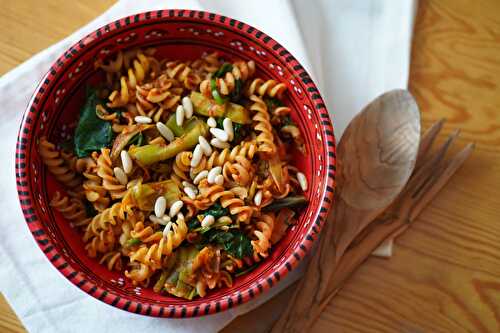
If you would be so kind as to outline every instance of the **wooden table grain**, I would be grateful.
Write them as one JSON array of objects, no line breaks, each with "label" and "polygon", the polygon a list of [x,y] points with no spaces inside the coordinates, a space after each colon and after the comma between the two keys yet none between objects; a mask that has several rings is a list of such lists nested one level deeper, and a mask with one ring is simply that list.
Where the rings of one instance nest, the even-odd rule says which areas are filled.
[{"label": "wooden table grain", "polygon": [[[421,107],[424,127],[445,116],[448,120],[441,138],[457,127],[463,131],[458,144],[474,141],[478,144],[471,158],[424,212],[414,226],[396,242],[396,255],[390,260],[371,258],[359,269],[318,320],[312,332],[500,332],[500,0],[420,0],[412,49],[410,88]],[[0,0],[0,75],[22,62],[38,51],[61,39],[99,14],[112,4],[111,0],[46,1],[42,4],[34,0],[14,1]],[[237,319],[226,328],[223,332],[263,332],[278,315],[289,297],[293,286],[259,308]],[[0,332],[21,332],[25,331],[6,302],[0,298]]]}]

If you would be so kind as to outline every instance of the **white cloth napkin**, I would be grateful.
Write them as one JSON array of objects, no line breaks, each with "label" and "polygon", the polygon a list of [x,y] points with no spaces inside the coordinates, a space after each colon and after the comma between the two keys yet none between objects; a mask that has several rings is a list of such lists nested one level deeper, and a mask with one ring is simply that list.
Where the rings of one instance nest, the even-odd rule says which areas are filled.
[{"label": "white cloth napkin", "polygon": [[17,132],[23,112],[34,89],[51,64],[66,48],[96,28],[121,17],[143,11],[164,8],[199,9],[223,14],[251,24],[276,39],[298,58],[318,84],[334,122],[335,132],[338,139],[348,122],[365,104],[384,91],[395,88],[405,88],[407,84],[412,30],[416,0],[374,0],[264,1],[133,1],[119,2],[98,18],[62,41],[41,52],[0,79],[0,132],[5,134],[0,146],[0,224],[3,236],[0,242],[0,291],[4,294],[27,329],[33,332],[216,332],[237,316],[248,311],[272,297],[299,276],[299,271],[292,274],[269,292],[248,303],[219,314],[192,319],[173,319],[153,318],[132,314],[107,305],[87,295],[71,284],[49,263],[37,246],[24,222],[17,197],[14,173],[14,157]]}]

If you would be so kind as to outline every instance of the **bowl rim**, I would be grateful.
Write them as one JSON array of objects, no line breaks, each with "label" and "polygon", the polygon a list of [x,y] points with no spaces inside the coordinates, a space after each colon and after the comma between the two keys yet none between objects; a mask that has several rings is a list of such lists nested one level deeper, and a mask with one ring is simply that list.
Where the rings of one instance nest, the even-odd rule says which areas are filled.
[{"label": "bowl rim", "polygon": [[[124,17],[98,28],[68,48],[52,65],[37,87],[29,102],[22,119],[17,138],[15,158],[15,167],[17,190],[22,211],[28,227],[34,239],[52,265],[72,283],[88,294],[101,301],[126,311],[149,316],[174,318],[195,317],[220,312],[246,302],[268,290],[294,269],[310,249],[317,238],[326,220],[334,199],[336,164],[335,138],[332,123],[323,100],[316,86],[302,65],[280,44],[268,35],[245,23],[225,16],[204,11],[181,9],[165,9],[145,12]],[[85,52],[86,46],[100,37],[131,24],[153,22],[181,17],[188,18],[198,22],[209,22],[254,39],[264,48],[279,58],[302,83],[306,94],[312,102],[321,120],[317,129],[322,136],[322,143],[324,147],[327,170],[325,170],[326,182],[323,192],[319,193],[319,199],[314,215],[317,219],[312,222],[291,255],[274,270],[264,276],[265,282],[251,285],[238,292],[222,299],[212,300],[200,305],[177,305],[163,306],[150,302],[138,302],[121,297],[82,277],[61,255],[45,232],[32,204],[36,197],[29,186],[29,160],[26,153],[28,143],[32,142],[33,134],[32,116],[39,110],[38,103],[44,93],[45,86],[49,86],[51,81],[69,58],[81,52]]]}]

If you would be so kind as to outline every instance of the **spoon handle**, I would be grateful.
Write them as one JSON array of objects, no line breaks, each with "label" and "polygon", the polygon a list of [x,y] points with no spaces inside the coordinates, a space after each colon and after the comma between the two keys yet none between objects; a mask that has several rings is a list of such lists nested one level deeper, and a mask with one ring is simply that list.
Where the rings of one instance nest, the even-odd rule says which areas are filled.
[{"label": "spoon handle", "polygon": [[335,232],[335,221],[342,219],[343,223],[352,221],[361,222],[365,224],[375,219],[376,215],[368,214],[364,211],[353,208],[341,198],[337,198],[335,204],[335,211],[331,210],[328,218],[322,232],[316,254],[312,256],[304,276],[297,285],[296,290],[285,311],[277,322],[273,326],[271,332],[307,332],[312,323],[323,310],[320,304],[327,294],[328,290],[329,282],[335,270],[335,244],[333,241]]}]

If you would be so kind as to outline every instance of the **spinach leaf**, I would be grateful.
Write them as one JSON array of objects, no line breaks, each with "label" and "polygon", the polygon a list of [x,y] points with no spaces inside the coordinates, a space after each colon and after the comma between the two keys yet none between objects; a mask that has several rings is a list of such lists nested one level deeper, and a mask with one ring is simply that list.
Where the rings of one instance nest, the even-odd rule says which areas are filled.
[{"label": "spinach leaf", "polygon": [[239,258],[243,258],[252,255],[253,249],[250,239],[244,234],[240,231],[236,230],[226,231],[214,229],[211,229],[204,235],[205,239],[205,243],[214,243],[222,246],[224,250],[235,257]]},{"label": "spinach leaf", "polygon": [[87,92],[87,96],[86,101],[80,112],[80,116],[74,138],[74,151],[79,158],[89,156],[92,152],[111,145],[113,137],[112,127],[110,122],[98,118],[96,114],[96,105],[98,104],[105,105],[104,101],[100,100],[97,95],[97,91],[90,87]]},{"label": "spinach leaf", "polygon": [[300,207],[304,205],[308,202],[304,195],[297,195],[295,196],[290,196],[280,199],[277,200],[262,209],[264,211],[276,211],[282,208],[289,207],[291,208]]},{"label": "spinach leaf", "polygon": [[187,225],[189,230],[191,230],[196,229],[201,227],[201,224],[196,217],[193,217],[192,219],[188,221]]},{"label": "spinach leaf", "polygon": [[236,103],[239,102],[242,97],[243,89],[243,84],[241,79],[236,79],[235,82],[235,87],[233,91],[231,92],[230,97],[231,101]]},{"label": "spinach leaf", "polygon": [[201,213],[201,214],[206,215],[212,215],[216,220],[221,217],[224,216],[229,215],[229,211],[228,208],[224,208],[218,203],[216,203],[213,205],[208,209],[202,212]]},{"label": "spinach leaf", "polygon": [[250,131],[248,126],[238,123],[233,123],[233,130],[234,134],[233,141],[234,144],[238,144],[242,141],[248,136]]},{"label": "spinach leaf", "polygon": [[144,142],[144,136],[141,131],[131,138],[129,142],[127,143],[126,147],[131,146],[129,145],[142,146]]},{"label": "spinach leaf", "polygon": [[84,208],[87,217],[94,217],[97,213],[97,212],[93,206],[89,201],[85,200],[83,200]]},{"label": "spinach leaf", "polygon": [[284,106],[284,104],[282,102],[282,101],[275,97],[266,97],[264,100],[267,106],[271,111],[278,107]]},{"label": "spinach leaf", "polygon": [[232,64],[228,63],[224,63],[214,74],[213,77],[215,78],[219,78],[223,77],[226,73],[232,71],[233,67]]}]

